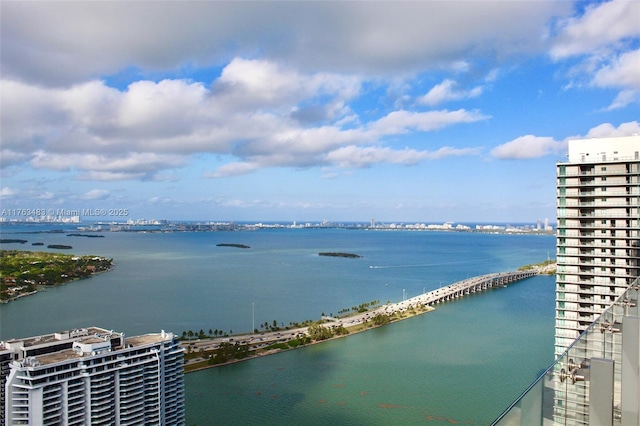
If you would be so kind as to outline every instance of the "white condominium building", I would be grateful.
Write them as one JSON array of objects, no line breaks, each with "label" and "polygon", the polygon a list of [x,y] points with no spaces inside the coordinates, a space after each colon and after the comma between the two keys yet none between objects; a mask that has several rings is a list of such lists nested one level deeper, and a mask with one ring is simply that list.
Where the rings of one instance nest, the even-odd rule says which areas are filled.
[{"label": "white condominium building", "polygon": [[557,163],[557,264],[555,356],[560,355],[599,314],[638,277],[640,269],[639,243],[640,239],[640,136],[576,140],[569,141],[568,152],[568,162]]},{"label": "white condominium building", "polygon": [[1,425],[184,425],[183,352],[174,334],[164,332],[133,337],[100,328],[90,327],[46,335],[0,342],[0,390],[0,400],[3,404],[0,419]]},{"label": "white condominium building", "polygon": [[[640,274],[640,136],[625,137],[577,140],[569,141],[567,162],[557,163],[557,267],[556,300],[555,354],[558,358],[570,347],[570,355],[563,356],[563,371],[554,375],[554,401],[553,416],[555,423],[567,426],[583,426],[591,424],[614,424],[613,419],[633,419],[636,415],[623,412],[623,393],[633,399],[634,391],[626,388],[635,386],[614,381],[614,377],[620,378],[623,367],[621,323],[600,320],[600,331],[591,330],[576,343],[576,339],[608,308],[627,290]],[[633,333],[629,331],[624,335],[629,339],[625,351],[637,351],[639,347],[633,347]],[[602,415],[609,420],[603,423],[598,420]],[[588,374],[583,371],[590,371],[592,377],[588,380]],[[607,383],[598,388],[600,382]]]}]

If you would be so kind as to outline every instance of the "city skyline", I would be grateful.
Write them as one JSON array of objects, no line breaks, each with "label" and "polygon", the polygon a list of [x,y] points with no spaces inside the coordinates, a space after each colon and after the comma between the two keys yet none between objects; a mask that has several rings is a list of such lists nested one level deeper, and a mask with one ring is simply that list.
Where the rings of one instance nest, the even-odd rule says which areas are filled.
[{"label": "city skyline", "polygon": [[353,221],[456,222],[528,222],[555,217],[555,163],[566,160],[567,140],[640,134],[639,114],[640,92],[640,30],[637,25],[640,3],[615,0],[607,2],[239,2],[198,2],[2,3],[1,26],[1,202],[5,209],[56,209],[106,211],[104,219],[151,218],[175,220]]}]

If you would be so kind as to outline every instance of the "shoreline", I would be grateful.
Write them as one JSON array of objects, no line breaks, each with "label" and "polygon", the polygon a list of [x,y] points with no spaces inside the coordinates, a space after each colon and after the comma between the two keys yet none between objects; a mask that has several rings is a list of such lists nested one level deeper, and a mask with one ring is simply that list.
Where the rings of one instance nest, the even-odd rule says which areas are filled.
[{"label": "shoreline", "polygon": [[[191,362],[185,361],[184,365],[186,374],[213,368],[220,367],[264,357],[328,342],[382,327],[404,320],[419,316],[435,310],[435,308],[430,306],[419,306],[418,310],[406,311],[399,317],[393,316],[387,324],[375,325],[367,321],[365,324],[360,324],[346,327],[348,334],[337,334],[329,338],[320,340],[312,340],[309,342],[292,347],[268,349],[262,352],[255,350],[247,357],[233,360],[218,364],[208,364],[208,359],[196,358],[201,360]],[[213,338],[209,339],[198,339],[197,343],[204,343],[215,344],[214,341],[220,341],[228,338]],[[294,335],[303,332],[309,327],[302,327],[283,331]],[[381,306],[368,314],[375,312],[384,307],[388,307],[392,305],[398,305],[401,303],[394,303]],[[355,316],[354,315],[340,318],[340,320],[346,320]],[[182,346],[188,346],[191,342],[182,342]],[[194,367],[187,369],[187,365],[194,365]],[[322,323],[323,327],[332,323]],[[250,335],[255,336],[255,334]]]},{"label": "shoreline", "polygon": [[[520,281],[529,277],[544,274],[550,268],[555,266],[555,262],[546,261],[536,264],[528,265],[515,272],[488,274],[470,278],[418,295],[400,302],[390,303],[365,311],[338,318],[324,317],[309,326],[259,333],[247,333],[221,337],[182,341],[184,352],[184,374],[188,373],[249,360],[307,346],[345,337],[414,317],[435,310],[432,304],[448,301],[467,294],[469,290],[475,294],[478,288],[473,286],[481,284],[480,292],[495,288],[491,285],[485,286],[487,282],[494,283],[494,279],[506,276],[510,277],[525,270],[528,274],[505,283],[499,281],[496,285],[503,288],[509,283]],[[225,359],[217,363],[211,361],[218,356]]]},{"label": "shoreline", "polygon": [[62,286],[79,281],[89,279],[95,276],[111,271],[115,267],[111,266],[110,268],[101,271],[97,271],[86,277],[76,277],[71,280],[63,282],[58,284],[52,285],[40,285],[36,286],[36,290],[32,291],[33,292],[22,293],[16,296],[6,299],[0,300],[0,304],[4,304],[15,301],[28,296],[35,295],[38,293],[47,291],[47,288],[54,288]]},{"label": "shoreline", "polygon": [[[62,286],[77,281],[87,279],[112,270],[115,266],[115,262],[111,259],[102,256],[90,255],[76,255],[72,253],[67,253],[8,249],[0,248],[0,254],[4,263],[0,275],[2,296],[0,304],[12,302],[25,297],[34,295],[47,289]],[[26,270],[35,264],[37,270],[30,271],[29,277],[17,272]],[[49,276],[54,271],[57,278],[53,279]],[[41,280],[36,276],[39,272]]]}]

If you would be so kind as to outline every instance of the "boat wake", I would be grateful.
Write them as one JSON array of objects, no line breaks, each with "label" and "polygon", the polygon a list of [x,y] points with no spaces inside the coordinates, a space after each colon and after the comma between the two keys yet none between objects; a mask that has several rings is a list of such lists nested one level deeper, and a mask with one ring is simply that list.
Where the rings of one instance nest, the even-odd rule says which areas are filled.
[{"label": "boat wake", "polygon": [[401,268],[413,268],[430,267],[443,265],[460,264],[465,264],[471,263],[484,262],[485,260],[472,261],[468,261],[464,260],[466,261],[461,261],[443,262],[427,264],[421,264],[399,265],[370,265],[369,268],[372,269],[380,269]]}]

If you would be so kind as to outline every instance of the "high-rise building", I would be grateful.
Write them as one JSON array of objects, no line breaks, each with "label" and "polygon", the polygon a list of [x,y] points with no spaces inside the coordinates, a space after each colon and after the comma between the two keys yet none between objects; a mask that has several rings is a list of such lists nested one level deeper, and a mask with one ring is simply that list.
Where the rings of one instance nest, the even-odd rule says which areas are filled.
[{"label": "high-rise building", "polygon": [[[559,358],[569,347],[571,354],[563,365],[564,371],[581,371],[585,368],[605,365],[610,376],[621,375],[622,365],[621,326],[614,322],[605,325],[602,321],[601,332],[582,337],[578,345],[575,341],[600,315],[625,293],[640,274],[640,136],[622,137],[568,141],[568,162],[557,163],[557,257],[555,355]],[[620,400],[620,388],[614,390],[613,379],[605,388],[610,387],[612,394],[600,399],[601,403],[594,403],[598,393],[589,384],[597,379],[580,381],[574,378],[568,382],[563,374],[555,374],[554,411],[555,424],[572,426],[596,424],[594,412],[604,407],[612,417],[622,417],[620,404],[611,402]],[[627,396],[635,394],[626,389]]]},{"label": "high-rise building", "polygon": [[0,342],[0,399],[3,403],[0,420],[1,425],[115,425],[133,424],[184,425],[183,352],[174,334],[164,332],[125,338],[125,334],[94,327],[45,335]]},{"label": "high-rise building", "polygon": [[640,424],[639,398],[640,394],[640,319],[638,307],[640,288],[640,136],[569,141],[568,162],[557,163],[557,259],[555,344],[556,360],[494,424],[499,425],[547,425],[580,426],[599,425],[636,426]]},{"label": "high-rise building", "polygon": [[557,163],[557,266],[555,356],[560,355],[598,315],[638,277],[640,268],[639,242],[640,238],[640,136],[576,140],[568,141],[568,162]]}]

